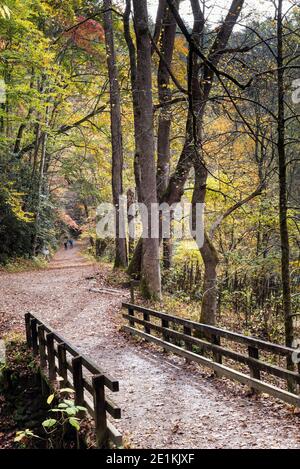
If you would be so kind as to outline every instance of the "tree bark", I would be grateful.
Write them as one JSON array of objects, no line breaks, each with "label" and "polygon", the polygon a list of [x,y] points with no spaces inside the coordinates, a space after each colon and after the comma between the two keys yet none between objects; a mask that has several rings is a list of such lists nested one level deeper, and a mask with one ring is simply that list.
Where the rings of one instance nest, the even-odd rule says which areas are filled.
[{"label": "tree bark", "polygon": [[[171,114],[171,106],[166,104],[172,100],[172,93],[170,87],[170,77],[169,70],[171,67],[174,49],[177,25],[172,13],[163,1],[164,7],[162,27],[161,46],[161,55],[158,70],[158,83],[159,101],[161,108],[158,125],[157,164],[157,190],[158,200],[162,199],[163,195],[167,189],[170,177],[170,136],[172,119]],[[163,239],[163,265],[165,269],[169,269],[172,263],[173,245],[172,237],[170,232],[170,237]],[[178,9],[179,0],[175,3]]]},{"label": "tree bark", "polygon": [[[283,53],[283,20],[282,16],[283,0],[278,0],[277,19],[277,62],[278,70],[277,74],[278,94],[278,140],[277,144],[279,167],[279,185],[280,189],[279,206],[280,229],[281,245],[281,259],[282,281],[283,306],[285,321],[285,331],[286,345],[292,348],[294,337],[291,298],[290,271],[290,250],[288,224],[287,191],[287,179],[285,133],[285,106],[284,102],[285,96],[285,91],[284,74],[285,76]],[[293,369],[293,364],[290,358],[288,364],[289,369]]]},{"label": "tree bark", "polygon": [[154,146],[153,115],[152,80],[151,42],[149,38],[147,0],[133,0],[135,25],[137,48],[137,87],[139,99],[139,120],[141,123],[141,129],[142,137],[140,143],[141,191],[141,200],[148,210],[148,234],[143,234],[142,277],[142,291],[145,297],[150,298],[161,298],[161,284],[159,254],[159,236],[154,236],[151,233],[152,224],[151,213],[152,204],[157,204],[157,191]]},{"label": "tree bark", "polygon": [[[128,223],[128,227],[132,223],[135,217],[135,215],[131,213],[131,208],[135,203],[135,194],[133,190],[129,189],[127,192],[127,203]],[[134,251],[135,243],[135,237],[130,235],[132,234],[129,231],[128,240],[128,244],[129,250],[128,248],[129,254],[129,259],[131,259],[133,255]]]},{"label": "tree bark", "polygon": [[204,239],[204,243],[200,250],[204,265],[203,295],[202,299],[201,310],[201,315],[200,322],[207,324],[213,325],[216,323],[217,303],[218,305],[217,292],[217,271],[219,260],[217,252],[213,244],[205,232]]},{"label": "tree bark", "polygon": [[[42,136],[42,141],[41,158],[39,168],[39,176],[37,192],[37,204],[35,220],[35,226],[34,233],[33,244],[32,248],[33,256],[37,255],[38,248],[39,232],[41,212],[41,198],[44,187],[44,174],[45,162],[47,149],[48,135],[45,131]],[[47,109],[46,114],[49,113]]]},{"label": "tree bark", "polygon": [[107,59],[110,87],[111,126],[112,150],[112,182],[113,202],[115,207],[116,219],[115,260],[115,268],[123,267],[127,267],[127,250],[125,232],[125,217],[124,208],[120,202],[120,199],[123,194],[123,149],[122,134],[121,111],[120,93],[114,41],[112,15],[112,4],[111,0],[104,0],[103,6],[105,11],[104,14],[104,24]]},{"label": "tree bark", "polygon": [[[205,204],[208,172],[206,167],[207,163],[204,158],[202,153],[203,127],[203,122],[206,105],[212,89],[215,73],[208,63],[203,65],[202,76],[199,73],[199,60],[194,50],[193,45],[201,46],[201,36],[203,37],[204,31],[203,14],[200,8],[197,0],[192,0],[192,5],[195,22],[198,26],[198,30],[194,28],[192,36],[192,43],[190,51],[190,68],[189,73],[190,105],[193,123],[193,144],[196,150],[192,153],[195,180],[192,204],[192,223],[193,231],[196,231],[196,208],[197,204]],[[205,232],[203,245],[199,245],[199,250],[203,260],[204,266],[204,272],[203,295],[201,307],[201,314],[200,321],[209,324],[215,324],[216,320],[217,306],[217,268],[219,262],[217,252],[212,241]],[[218,66],[221,56],[219,51],[224,49],[227,45],[231,35],[234,26],[240,14],[244,0],[233,0],[226,17],[220,28],[210,51],[208,61],[214,68]]]},{"label": "tree bark", "polygon": [[135,152],[134,159],[134,170],[138,201],[142,200],[141,199],[141,180],[140,157],[140,143],[141,137],[139,107],[139,97],[137,89],[137,67],[136,48],[131,35],[130,26],[131,0],[126,0],[126,6],[123,18],[124,34],[128,49],[129,53],[130,67],[130,73],[132,96],[133,105],[134,121]]}]

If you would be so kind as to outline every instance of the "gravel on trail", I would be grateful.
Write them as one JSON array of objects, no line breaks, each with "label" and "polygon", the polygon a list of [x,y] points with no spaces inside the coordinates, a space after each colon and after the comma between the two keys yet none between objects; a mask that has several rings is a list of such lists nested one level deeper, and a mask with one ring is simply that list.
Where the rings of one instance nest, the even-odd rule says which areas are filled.
[{"label": "gravel on trail", "polygon": [[81,256],[79,245],[72,250],[58,252],[47,270],[17,273],[0,273],[0,334],[9,326],[14,329],[23,327],[24,312],[30,311],[57,331],[120,382],[120,392],[113,395],[113,399],[122,408],[122,419],[114,424],[123,433],[127,445],[134,448],[169,449],[189,448],[193,449],[242,448],[300,448],[300,416],[292,412],[291,408],[268,397],[247,397],[245,388],[227,381],[213,378],[198,366],[186,364],[183,359],[161,352],[155,347],[127,336],[122,331],[121,303],[129,299],[128,291],[124,289],[124,293],[111,295],[107,292],[101,293],[90,291],[94,287],[105,286],[110,271],[107,266],[100,267]]}]

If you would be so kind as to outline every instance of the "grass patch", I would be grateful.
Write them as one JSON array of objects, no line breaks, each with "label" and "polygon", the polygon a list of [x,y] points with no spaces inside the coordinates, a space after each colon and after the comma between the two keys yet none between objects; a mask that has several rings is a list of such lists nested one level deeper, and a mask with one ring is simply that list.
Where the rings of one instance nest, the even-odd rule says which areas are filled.
[{"label": "grass patch", "polygon": [[0,267],[0,272],[17,273],[21,272],[37,270],[41,270],[47,268],[48,264],[48,262],[42,256],[38,256],[30,259],[21,258],[17,258],[11,261],[4,266]]}]

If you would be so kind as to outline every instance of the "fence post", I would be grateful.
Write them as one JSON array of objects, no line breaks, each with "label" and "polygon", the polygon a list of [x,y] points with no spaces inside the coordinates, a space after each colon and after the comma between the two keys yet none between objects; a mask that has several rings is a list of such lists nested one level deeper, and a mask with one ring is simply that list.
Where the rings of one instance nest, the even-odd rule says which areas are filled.
[{"label": "fence post", "polygon": [[54,345],[54,337],[53,333],[47,333],[46,335],[46,339],[48,358],[49,381],[54,381],[56,378],[55,362]]},{"label": "fence post", "polygon": [[130,286],[130,293],[131,303],[133,303],[134,305],[135,301],[134,285],[134,284],[132,280],[131,279]]},{"label": "fence post", "polygon": [[[133,317],[134,317],[134,309],[129,307],[128,310],[128,314]],[[136,326],[135,325],[135,324],[134,320],[130,320],[129,318],[129,325],[132,327]]]},{"label": "fence post", "polygon": [[97,375],[92,377],[92,381],[94,392],[94,402],[95,420],[96,436],[97,446],[100,448],[106,447],[108,436],[107,426],[106,411],[105,396],[104,379],[104,375]]},{"label": "fence post", "polygon": [[[163,328],[169,328],[169,321],[165,319],[162,319],[161,322]],[[167,342],[170,342],[170,337],[168,333],[164,331],[163,332],[163,340]],[[168,350],[164,349],[165,352],[168,352],[166,351]]]},{"label": "fence post", "polygon": [[[75,405],[83,406],[84,404],[84,386],[83,379],[82,362],[82,358],[81,356],[77,356],[72,359],[72,367],[73,381],[73,385],[75,393]],[[80,413],[80,416],[82,416],[82,413]]]},{"label": "fence post", "polygon": [[[213,359],[215,363],[223,364],[222,363],[222,356],[219,352],[213,351]],[[221,344],[221,340],[219,336],[213,335],[211,337],[211,342],[212,344],[220,346]],[[222,377],[222,376],[219,372],[215,370],[214,373],[215,377],[218,378]]]},{"label": "fence post", "polygon": [[38,354],[38,340],[37,325],[37,321],[35,318],[31,318],[30,320],[31,336],[31,340],[33,353],[36,357]]},{"label": "fence post", "polygon": [[38,325],[37,329],[38,331],[38,342],[39,350],[40,362],[40,366],[42,370],[46,367],[47,363],[46,356],[45,347],[45,343],[44,326],[42,325]]},{"label": "fence post", "polygon": [[[222,354],[218,352],[214,352],[213,354],[214,358],[214,361],[217,363],[222,364]],[[219,336],[213,335],[212,336],[212,344],[219,346],[221,345],[221,338]]]},{"label": "fence post", "polygon": [[[249,364],[250,374],[251,377],[256,379],[260,380],[261,378],[260,370],[254,365],[256,364]],[[248,349],[248,353],[250,358],[259,359],[259,352],[258,348],[253,346],[249,346]],[[258,393],[259,392],[255,389],[251,388],[251,392],[254,394]]]},{"label": "fence post", "polygon": [[[184,326],[183,329],[184,334],[188,336],[191,336],[192,334],[192,329],[190,327]],[[193,344],[185,340],[185,347],[187,351],[191,351],[193,350],[192,345]],[[191,363],[191,360],[188,358],[186,358],[186,363]]]},{"label": "fence post", "polygon": [[31,315],[30,313],[26,313],[25,316],[25,324],[26,336],[26,340],[28,348],[32,348],[31,330],[30,319],[31,321]]},{"label": "fence post", "polygon": [[68,379],[67,376],[67,363],[66,352],[66,348],[64,343],[61,343],[57,345],[58,355],[58,369],[59,374],[63,379],[64,380],[60,382],[60,387],[65,387],[67,384]]},{"label": "fence post", "polygon": [[[144,312],[143,315],[143,317],[144,321],[148,321],[148,322],[150,321],[150,317],[149,313]],[[151,334],[151,327],[149,325],[145,325],[144,327],[144,331],[148,334]]]}]

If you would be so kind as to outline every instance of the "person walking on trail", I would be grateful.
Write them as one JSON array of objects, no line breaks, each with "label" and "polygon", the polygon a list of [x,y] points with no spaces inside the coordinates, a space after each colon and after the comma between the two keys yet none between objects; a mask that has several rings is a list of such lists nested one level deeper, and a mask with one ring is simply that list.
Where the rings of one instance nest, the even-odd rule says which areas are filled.
[{"label": "person walking on trail", "polygon": [[68,242],[69,245],[71,249],[74,247],[74,242],[72,238],[70,238]]},{"label": "person walking on trail", "polygon": [[44,256],[46,261],[49,262],[50,260],[50,252],[48,248],[49,247],[44,247],[43,251],[42,252]]},{"label": "person walking on trail", "polygon": [[64,245],[66,251],[68,248],[68,239],[67,236],[64,240]]}]

